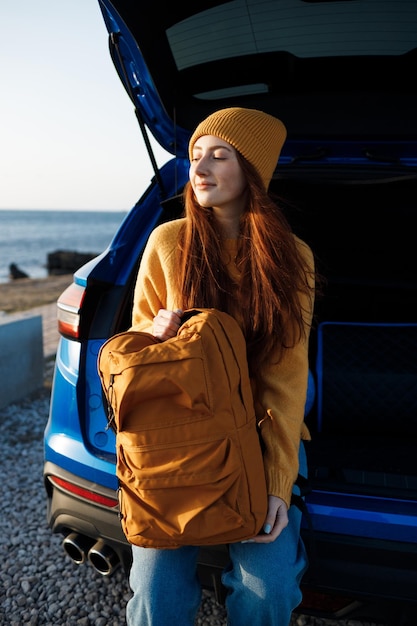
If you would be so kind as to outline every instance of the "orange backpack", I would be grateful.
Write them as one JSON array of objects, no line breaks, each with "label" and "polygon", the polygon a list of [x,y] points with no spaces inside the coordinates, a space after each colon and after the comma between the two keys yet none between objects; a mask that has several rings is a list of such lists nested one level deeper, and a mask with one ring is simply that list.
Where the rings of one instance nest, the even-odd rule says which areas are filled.
[{"label": "orange backpack", "polygon": [[149,333],[133,331],[122,332],[106,341],[98,356],[99,375],[110,409],[109,420],[116,432],[117,464],[116,471],[119,483],[119,498],[122,528],[129,542],[142,547],[175,548],[184,545],[204,545],[237,542],[256,535],[264,523],[267,510],[267,497],[262,454],[257,428],[247,364],[245,339],[236,321],[229,315],[213,309],[187,312],[176,337],[162,342]]}]

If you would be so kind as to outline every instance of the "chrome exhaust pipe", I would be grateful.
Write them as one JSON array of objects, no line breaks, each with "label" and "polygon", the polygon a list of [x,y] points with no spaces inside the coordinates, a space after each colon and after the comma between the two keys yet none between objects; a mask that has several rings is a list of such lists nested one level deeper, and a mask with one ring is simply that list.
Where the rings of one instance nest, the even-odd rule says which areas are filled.
[{"label": "chrome exhaust pipe", "polygon": [[88,550],[88,559],[91,564],[98,572],[104,576],[109,576],[113,574],[116,569],[120,566],[120,561],[118,556],[114,550],[109,545],[105,544],[103,540],[99,540]]},{"label": "chrome exhaust pipe", "polygon": [[88,553],[95,541],[89,537],[73,532],[65,537],[62,543],[64,550],[74,563],[80,565],[86,562]]}]

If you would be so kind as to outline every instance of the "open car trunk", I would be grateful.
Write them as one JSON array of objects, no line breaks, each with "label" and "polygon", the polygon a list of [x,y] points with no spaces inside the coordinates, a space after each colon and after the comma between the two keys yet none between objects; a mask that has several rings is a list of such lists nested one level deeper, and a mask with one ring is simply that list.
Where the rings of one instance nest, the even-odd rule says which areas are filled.
[{"label": "open car trunk", "polygon": [[316,387],[316,402],[307,420],[314,439],[308,447],[312,479],[323,489],[416,499],[416,485],[412,450],[417,438],[416,305],[416,235],[410,227],[417,202],[417,174],[415,165],[416,93],[411,80],[416,65],[415,5],[409,2],[306,2],[206,1],[198,6],[138,5],[127,0],[99,0],[110,36],[110,50],[120,77],[142,121],[162,145],[180,159],[186,157],[189,133],[201,119],[217,108],[232,106],[256,107],[283,119],[289,132],[270,190],[284,199],[287,214],[295,232],[310,245],[317,258],[317,268],[327,282],[316,304],[316,316],[311,341],[311,367]]},{"label": "open car trunk", "polygon": [[[317,295],[310,347],[310,365],[315,387],[315,403],[306,419],[313,439],[306,445],[313,488],[326,491],[359,494],[417,501],[417,466],[415,459],[417,440],[417,237],[410,225],[411,215],[417,211],[417,176],[394,167],[383,175],[376,170],[322,171],[279,167],[269,190],[282,204],[294,231],[312,247],[316,257],[316,269],[324,279],[323,293]],[[180,216],[182,206],[178,197],[166,203],[167,214],[162,220]]]},{"label": "open car trunk", "polygon": [[273,190],[287,199],[287,213],[296,233],[310,244],[316,255],[318,271],[325,277],[324,293],[318,297],[311,341],[311,365],[316,385],[316,402],[307,420],[313,439],[308,446],[310,473],[314,487],[325,490],[417,500],[417,467],[414,456],[417,442],[417,291],[416,236],[410,226],[410,217],[416,210],[417,177],[403,176],[398,169],[383,177],[362,170],[356,175],[354,171],[322,181],[313,171],[307,180],[295,175],[275,182]]}]

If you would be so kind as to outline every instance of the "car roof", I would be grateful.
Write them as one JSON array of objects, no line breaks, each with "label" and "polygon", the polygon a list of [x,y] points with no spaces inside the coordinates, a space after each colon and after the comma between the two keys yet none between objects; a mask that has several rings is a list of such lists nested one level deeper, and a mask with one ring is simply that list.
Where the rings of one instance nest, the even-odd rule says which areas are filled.
[{"label": "car roof", "polygon": [[173,153],[186,155],[186,143],[191,131],[201,119],[216,109],[229,106],[243,106],[261,109],[283,119],[291,138],[334,138],[345,141],[360,138],[417,139],[415,78],[417,67],[417,2],[413,0],[346,0],[342,1],[286,0],[237,0],[222,2],[201,0],[197,3],[117,0],[99,0],[111,41],[111,51],[117,71],[146,124],[163,147]]}]

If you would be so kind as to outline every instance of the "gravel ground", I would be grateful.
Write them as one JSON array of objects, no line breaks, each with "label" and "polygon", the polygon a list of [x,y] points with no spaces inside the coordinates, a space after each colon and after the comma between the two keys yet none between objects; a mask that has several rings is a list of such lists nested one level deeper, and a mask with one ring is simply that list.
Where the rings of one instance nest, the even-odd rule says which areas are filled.
[{"label": "gravel ground", "polygon": [[[18,404],[11,405],[0,411],[0,421],[2,436],[2,507],[3,513],[0,519],[0,625],[19,626],[23,624],[57,626],[122,626],[125,622],[125,609],[130,593],[126,578],[120,568],[111,578],[102,577],[89,565],[76,566],[65,554],[61,545],[62,538],[51,533],[46,523],[46,503],[42,479],[43,453],[43,435],[48,413],[49,391],[48,385],[52,364],[51,360],[46,365],[46,385],[40,392]],[[196,624],[200,626],[227,626],[224,608],[217,605],[210,593],[204,591],[203,600]],[[293,618],[291,626],[371,626],[369,622],[327,620],[298,615]]]}]

